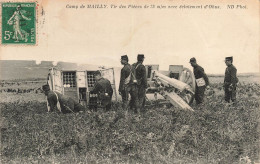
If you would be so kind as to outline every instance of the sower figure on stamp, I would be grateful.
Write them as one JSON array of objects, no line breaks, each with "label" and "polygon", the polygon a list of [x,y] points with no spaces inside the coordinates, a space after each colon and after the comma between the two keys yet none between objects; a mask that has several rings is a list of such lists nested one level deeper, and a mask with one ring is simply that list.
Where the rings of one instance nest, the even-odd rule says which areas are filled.
[{"label": "sower figure on stamp", "polygon": [[[137,90],[137,94],[138,108],[139,109],[143,111],[144,110],[146,94],[147,82],[146,69],[144,65],[143,66],[144,56],[143,54],[138,54],[137,59],[137,63],[134,63],[132,66],[134,70],[134,74],[136,79]],[[130,104],[130,108],[131,108],[133,104],[132,100],[131,98]],[[139,110],[138,113],[140,112]]]},{"label": "sower figure on stamp", "polygon": [[120,80],[119,89],[119,93],[122,97],[123,107],[123,109],[127,111],[128,110],[129,100],[128,102],[129,97],[129,93],[130,95],[133,103],[133,107],[137,108],[138,107],[136,97],[137,99],[137,92],[136,85],[133,84],[132,75],[133,77],[132,69],[131,65],[128,62],[128,57],[127,55],[123,55],[122,57],[121,55],[121,64],[124,65],[122,69],[121,68]]},{"label": "sower figure on stamp", "polygon": [[104,107],[106,111],[107,111],[111,109],[111,104],[112,100],[113,90],[110,81],[107,79],[102,77],[100,71],[96,71],[95,74],[95,76],[96,82],[92,91],[90,92],[97,94],[98,94],[98,101],[100,101],[103,109]]},{"label": "sower figure on stamp", "polygon": [[32,19],[28,18],[22,14],[26,11],[21,10],[21,5],[18,5],[16,9],[16,10],[12,16],[8,21],[7,24],[12,25],[13,25],[14,32],[13,39],[14,39],[18,42],[20,40],[25,40],[26,43],[27,41],[28,33],[26,31],[22,30],[20,24],[22,19],[26,20],[30,20]]},{"label": "sower figure on stamp", "polygon": [[232,64],[233,62],[233,57],[227,57],[225,58],[225,62],[227,66],[227,67],[225,71],[224,85],[225,93],[225,101],[229,103],[230,101],[230,100],[234,103],[236,100],[236,88],[238,81],[237,75],[237,71],[236,67]]},{"label": "sower figure on stamp", "polygon": [[71,113],[82,111],[86,109],[80,104],[71,98],[54,91],[51,91],[49,85],[47,84],[42,86],[42,89],[47,98],[47,104],[48,112],[53,111],[56,109],[63,113]]},{"label": "sower figure on stamp", "polygon": [[194,57],[190,59],[190,63],[193,68],[194,75],[196,80],[196,84],[195,95],[196,104],[201,104],[203,102],[205,89],[208,88],[209,88],[209,81],[207,75],[205,73],[203,68],[197,64],[197,62],[195,58]]}]

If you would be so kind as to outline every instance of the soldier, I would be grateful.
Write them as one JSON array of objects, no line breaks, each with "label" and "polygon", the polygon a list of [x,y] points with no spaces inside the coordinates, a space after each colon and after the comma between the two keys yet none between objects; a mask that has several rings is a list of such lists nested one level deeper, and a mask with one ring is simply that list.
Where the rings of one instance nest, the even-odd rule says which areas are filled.
[{"label": "soldier", "polygon": [[50,111],[54,111],[54,109],[56,109],[63,113],[71,113],[82,111],[85,109],[83,106],[71,98],[54,91],[51,91],[49,85],[47,84],[42,86],[42,91],[43,89],[44,93],[47,97],[47,104],[48,112]]},{"label": "soldier", "polygon": [[233,64],[233,57],[226,57],[225,59],[225,63],[227,66],[226,70],[225,71],[224,85],[225,93],[225,101],[229,103],[231,99],[233,103],[236,101],[236,86],[238,82],[237,74],[237,70]]},{"label": "soldier", "polygon": [[[140,109],[144,110],[146,94],[147,82],[146,69],[144,65],[143,66],[144,56],[143,54],[138,54],[137,59],[137,63],[134,63],[132,66],[134,70],[134,74],[136,79],[137,89],[137,94],[138,106],[139,104],[138,109]],[[131,108],[132,103],[130,100],[130,106]]]},{"label": "soldier", "polygon": [[96,82],[92,91],[90,92],[97,94],[98,94],[98,98],[101,103],[102,107],[106,109],[106,111],[110,110],[111,108],[111,103],[112,99],[113,91],[110,81],[107,79],[102,77],[100,71],[96,71],[95,74],[95,76]]},{"label": "soldier", "polygon": [[207,75],[205,73],[203,68],[197,64],[196,60],[194,57],[190,59],[190,63],[193,68],[194,75],[196,80],[196,84],[195,95],[196,104],[201,104],[203,102],[205,89],[208,88],[209,88],[209,81]]},{"label": "soldier", "polygon": [[131,66],[128,62],[128,57],[127,55],[123,55],[122,57],[121,55],[121,64],[125,66],[121,69],[120,80],[119,89],[119,93],[122,97],[123,105],[123,109],[126,110],[127,110],[128,106],[129,92],[131,97],[133,107],[137,108],[138,107],[136,97],[137,99],[137,92],[136,85],[133,84],[132,75],[133,75],[132,71],[132,67]]}]

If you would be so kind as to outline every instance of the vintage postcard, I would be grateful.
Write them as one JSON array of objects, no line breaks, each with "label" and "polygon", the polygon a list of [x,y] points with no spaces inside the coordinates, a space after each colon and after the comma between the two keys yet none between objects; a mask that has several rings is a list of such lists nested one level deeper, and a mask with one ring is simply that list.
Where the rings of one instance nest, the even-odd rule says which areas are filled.
[{"label": "vintage postcard", "polygon": [[259,0],[253,0],[94,0],[1,0],[0,5],[0,113],[1,142],[0,151],[1,163],[179,163],[236,163],[243,164],[260,163],[259,155],[260,83],[259,28]]}]

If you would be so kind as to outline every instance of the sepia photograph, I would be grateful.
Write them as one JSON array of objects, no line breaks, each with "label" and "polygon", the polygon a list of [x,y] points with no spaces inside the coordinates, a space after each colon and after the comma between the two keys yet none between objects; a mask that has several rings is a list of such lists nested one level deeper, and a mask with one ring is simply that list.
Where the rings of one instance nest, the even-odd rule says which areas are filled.
[{"label": "sepia photograph", "polygon": [[78,163],[158,164],[260,164],[260,132],[259,128],[260,114],[260,53],[259,45],[260,13],[258,0],[107,0],[13,0],[11,1],[0,1],[0,126],[0,159],[2,164],[15,163],[50,163],[55,164]]}]

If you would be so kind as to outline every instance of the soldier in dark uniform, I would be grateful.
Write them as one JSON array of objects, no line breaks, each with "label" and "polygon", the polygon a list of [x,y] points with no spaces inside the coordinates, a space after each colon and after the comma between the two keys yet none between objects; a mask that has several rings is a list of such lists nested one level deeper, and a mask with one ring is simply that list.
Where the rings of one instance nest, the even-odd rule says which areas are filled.
[{"label": "soldier in dark uniform", "polygon": [[111,108],[111,103],[112,99],[113,91],[110,81],[107,79],[102,77],[100,71],[96,71],[95,74],[95,76],[96,82],[92,91],[91,92],[91,93],[98,94],[98,99],[101,103],[102,107],[106,109],[106,111],[110,110]]},{"label": "soldier in dark uniform", "polygon": [[81,104],[77,102],[73,99],[67,96],[61,94],[55,91],[50,90],[50,88],[48,84],[42,86],[42,91],[43,89],[44,93],[47,97],[47,103],[48,113],[49,111],[53,111],[56,109],[63,113],[66,113],[77,112],[85,110],[85,109]]},{"label": "soldier in dark uniform", "polygon": [[225,101],[229,103],[231,99],[233,103],[234,102],[236,101],[236,86],[238,82],[237,74],[237,70],[235,66],[231,63],[233,63],[233,57],[227,57],[225,58],[225,62],[227,66],[227,67],[225,71],[224,85],[225,93]]},{"label": "soldier in dark uniform", "polygon": [[123,55],[122,57],[121,55],[121,64],[125,66],[121,69],[120,80],[119,89],[119,93],[122,97],[123,105],[123,109],[126,110],[127,110],[129,104],[128,100],[129,98],[129,94],[130,94],[133,107],[138,108],[138,104],[136,97],[137,99],[137,91],[136,86],[137,85],[133,84],[132,75],[133,77],[132,67],[128,62],[128,57],[127,55]]},{"label": "soldier in dark uniform", "polygon": [[196,60],[194,57],[190,59],[190,63],[193,68],[194,75],[196,80],[195,99],[197,104],[201,104],[203,102],[205,89],[208,88],[209,88],[209,81],[207,75],[205,73],[203,68],[197,64]]},{"label": "soldier in dark uniform", "polygon": [[[132,66],[134,70],[134,74],[136,79],[137,89],[137,95],[138,105],[139,105],[138,109],[144,110],[146,94],[147,82],[146,69],[144,65],[143,66],[144,56],[143,54],[138,54],[137,59],[137,63],[134,63]],[[130,108],[132,103],[133,102],[130,102]]]}]

